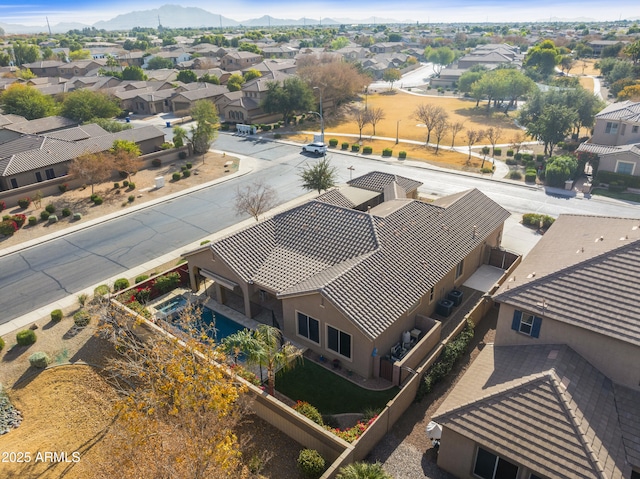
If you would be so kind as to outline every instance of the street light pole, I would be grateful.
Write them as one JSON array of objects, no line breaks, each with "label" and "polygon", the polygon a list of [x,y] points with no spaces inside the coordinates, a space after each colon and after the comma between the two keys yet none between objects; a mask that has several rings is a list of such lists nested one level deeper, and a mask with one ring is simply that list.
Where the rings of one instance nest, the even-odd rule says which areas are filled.
[{"label": "street light pole", "polygon": [[396,146],[399,142],[399,124],[401,121],[402,120],[397,120],[396,138]]},{"label": "street light pole", "polygon": [[317,89],[319,92],[319,114],[321,125],[321,141],[324,145],[324,125],[323,110],[322,89],[318,87],[313,87],[313,89]]}]

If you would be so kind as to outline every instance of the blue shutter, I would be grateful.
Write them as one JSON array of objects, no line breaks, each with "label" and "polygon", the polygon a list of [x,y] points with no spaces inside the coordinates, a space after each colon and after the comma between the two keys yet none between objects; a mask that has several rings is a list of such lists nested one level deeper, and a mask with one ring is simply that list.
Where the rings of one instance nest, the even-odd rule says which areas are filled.
[{"label": "blue shutter", "polygon": [[531,337],[538,338],[539,336],[541,326],[542,318],[538,317],[534,317],[533,320],[532,328],[531,333]]},{"label": "blue shutter", "polygon": [[512,324],[511,328],[514,330],[519,331],[520,324],[522,315],[522,311],[516,310],[514,312]]}]

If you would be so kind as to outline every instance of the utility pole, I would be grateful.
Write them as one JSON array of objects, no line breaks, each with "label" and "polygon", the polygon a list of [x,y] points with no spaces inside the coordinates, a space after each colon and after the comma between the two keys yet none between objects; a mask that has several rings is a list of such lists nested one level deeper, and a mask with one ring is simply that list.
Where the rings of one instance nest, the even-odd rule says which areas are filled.
[{"label": "utility pole", "polygon": [[51,37],[52,35],[52,34],[48,18],[47,16],[46,18],[49,34]]},{"label": "utility pole", "polygon": [[352,177],[353,171],[356,169],[352,166],[350,166],[347,168],[350,172],[350,180],[352,180]]}]

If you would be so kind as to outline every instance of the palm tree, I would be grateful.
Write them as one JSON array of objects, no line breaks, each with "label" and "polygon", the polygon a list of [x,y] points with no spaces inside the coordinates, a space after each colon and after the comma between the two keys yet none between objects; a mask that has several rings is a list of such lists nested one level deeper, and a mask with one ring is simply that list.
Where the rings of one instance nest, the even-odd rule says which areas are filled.
[{"label": "palm tree", "polygon": [[356,462],[343,467],[339,471],[335,479],[394,479],[383,470],[381,463],[377,462],[373,464],[364,462]]},{"label": "palm tree", "polygon": [[296,363],[302,360],[302,350],[287,342],[283,343],[283,338],[280,330],[272,326],[260,325],[257,329],[250,332],[242,331],[233,334],[223,339],[222,344],[223,350],[236,358],[241,351],[245,355],[247,363],[263,366],[267,369],[267,375],[268,393],[273,395],[275,388],[275,375],[278,370],[285,370],[296,365]]}]

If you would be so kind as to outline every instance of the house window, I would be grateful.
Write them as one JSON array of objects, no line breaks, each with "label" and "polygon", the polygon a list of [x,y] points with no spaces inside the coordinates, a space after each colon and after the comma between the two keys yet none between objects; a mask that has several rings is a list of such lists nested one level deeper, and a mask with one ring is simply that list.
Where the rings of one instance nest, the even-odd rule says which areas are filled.
[{"label": "house window", "polygon": [[540,330],[541,326],[542,318],[532,315],[532,314],[516,310],[514,313],[512,324],[512,329],[518,332],[535,338],[539,337]]},{"label": "house window", "polygon": [[12,188],[18,188],[18,184],[16,179],[15,178],[11,178],[11,180],[10,180]]},{"label": "house window", "polygon": [[48,180],[54,179],[55,177],[54,169],[51,168],[46,170],[45,171],[47,179]]},{"label": "house window", "polygon": [[605,133],[608,134],[617,134],[618,127],[618,123],[612,122],[607,122],[606,124]]},{"label": "house window", "polygon": [[457,279],[463,274],[464,264],[464,260],[463,260],[459,262],[456,268],[455,278]]},{"label": "house window", "polygon": [[35,174],[37,182],[42,182],[43,180],[41,173],[42,172],[36,172]]},{"label": "house window", "polygon": [[351,335],[335,328],[331,326],[327,326],[327,348],[347,358],[351,359]]},{"label": "house window", "polygon": [[621,174],[623,174],[632,175],[634,170],[634,163],[618,161],[616,167],[616,173]]},{"label": "house window", "polygon": [[484,479],[516,479],[518,474],[519,467],[494,454],[482,448],[478,448],[478,450],[474,467],[474,475]]},{"label": "house window", "polygon": [[434,299],[435,291],[435,287],[433,287],[430,289],[429,296],[429,303],[432,303]]},{"label": "house window", "polygon": [[632,133],[634,134],[638,133],[639,129],[639,126],[638,125],[634,125],[632,128]]},{"label": "house window", "polygon": [[308,316],[300,312],[297,313],[298,323],[298,335],[310,340],[318,344],[320,343],[319,332],[319,322],[315,319]]}]

